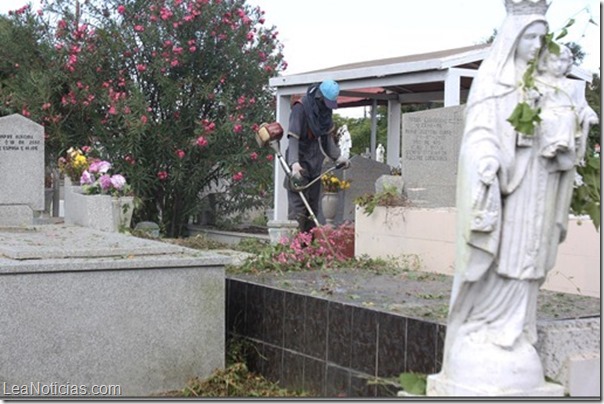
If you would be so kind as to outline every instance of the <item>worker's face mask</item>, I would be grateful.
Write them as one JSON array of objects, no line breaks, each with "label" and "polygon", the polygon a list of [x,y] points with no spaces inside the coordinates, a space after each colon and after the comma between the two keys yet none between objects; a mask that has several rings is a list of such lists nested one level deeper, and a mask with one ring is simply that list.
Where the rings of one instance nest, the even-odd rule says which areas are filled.
[{"label": "worker's face mask", "polygon": [[323,97],[319,97],[317,101],[318,105],[319,105],[319,109],[323,112],[329,111],[330,109],[325,103]]}]

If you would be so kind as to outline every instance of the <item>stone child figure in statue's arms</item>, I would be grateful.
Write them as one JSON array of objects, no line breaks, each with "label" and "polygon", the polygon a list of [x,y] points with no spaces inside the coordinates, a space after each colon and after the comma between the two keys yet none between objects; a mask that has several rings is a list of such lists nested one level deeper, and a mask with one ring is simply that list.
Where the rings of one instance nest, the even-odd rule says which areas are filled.
[{"label": "stone child figure in statue's arms", "polygon": [[573,62],[573,54],[567,46],[560,46],[560,51],[558,55],[544,48],[537,66],[538,75],[534,81],[540,94],[538,104],[541,109],[540,117],[541,121],[538,128],[540,145],[540,154],[547,159],[548,166],[553,170],[568,170],[583,158],[587,134],[589,126],[597,122],[597,115],[587,104],[584,94],[584,82],[570,79],[566,77],[572,68]]}]

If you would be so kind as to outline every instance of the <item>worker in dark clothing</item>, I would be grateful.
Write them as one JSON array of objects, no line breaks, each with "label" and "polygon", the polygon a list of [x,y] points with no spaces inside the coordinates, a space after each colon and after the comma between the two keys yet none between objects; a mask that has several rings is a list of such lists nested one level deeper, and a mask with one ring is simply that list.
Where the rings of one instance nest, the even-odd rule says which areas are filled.
[{"label": "worker in dark clothing", "polygon": [[[292,175],[291,182],[300,186],[307,184],[321,175],[323,162],[326,157],[334,161],[338,165],[348,169],[350,164],[347,158],[341,156],[341,152],[334,138],[336,130],[332,118],[333,109],[337,107],[337,99],[339,92],[339,84],[332,80],[326,80],[321,83],[310,85],[305,96],[293,104],[289,120],[288,140],[289,144],[286,154],[287,163],[291,167]],[[286,180],[286,187],[288,191],[288,219],[297,221],[299,231],[306,232],[310,231],[315,225],[298,191],[293,190],[290,182]],[[321,191],[321,181],[316,181],[303,191],[305,197],[314,214],[318,211]]]}]

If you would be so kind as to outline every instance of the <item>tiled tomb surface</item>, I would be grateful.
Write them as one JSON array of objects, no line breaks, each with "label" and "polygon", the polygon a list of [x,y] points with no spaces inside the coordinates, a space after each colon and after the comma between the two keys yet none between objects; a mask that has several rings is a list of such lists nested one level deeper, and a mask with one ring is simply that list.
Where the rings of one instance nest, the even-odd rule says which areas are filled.
[{"label": "tiled tomb surface", "polygon": [[[364,273],[349,271],[317,271],[284,273],[280,275],[254,275],[246,274],[228,275],[226,283],[227,311],[227,339],[243,338],[252,349],[248,349],[248,364],[252,370],[260,373],[284,387],[307,390],[320,397],[394,397],[400,388],[385,381],[396,379],[401,372],[436,373],[440,370],[446,329],[446,309],[449,301],[451,278],[443,275],[383,274]],[[600,299],[542,291],[538,316],[542,338],[552,323],[587,321],[592,330],[597,323],[597,334],[588,332],[587,339],[599,338]],[[560,363],[551,369],[559,375]]]}]

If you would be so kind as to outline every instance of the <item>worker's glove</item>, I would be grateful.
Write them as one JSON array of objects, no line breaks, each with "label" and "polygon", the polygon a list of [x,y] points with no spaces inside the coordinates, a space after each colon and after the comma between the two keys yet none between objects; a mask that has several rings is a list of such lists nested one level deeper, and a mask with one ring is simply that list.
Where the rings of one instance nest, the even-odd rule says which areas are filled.
[{"label": "worker's glove", "polygon": [[297,177],[302,177],[302,173],[303,169],[301,165],[297,162],[295,162],[291,167],[291,172],[292,177],[296,178]]},{"label": "worker's glove", "polygon": [[305,180],[303,173],[304,170],[301,165],[297,162],[295,162],[291,167],[291,181],[294,187],[294,188],[302,186]]},{"label": "worker's glove", "polygon": [[348,169],[350,166],[351,165],[349,159],[346,158],[342,156],[340,156],[336,161],[335,163],[337,168],[340,169],[338,168]]}]

